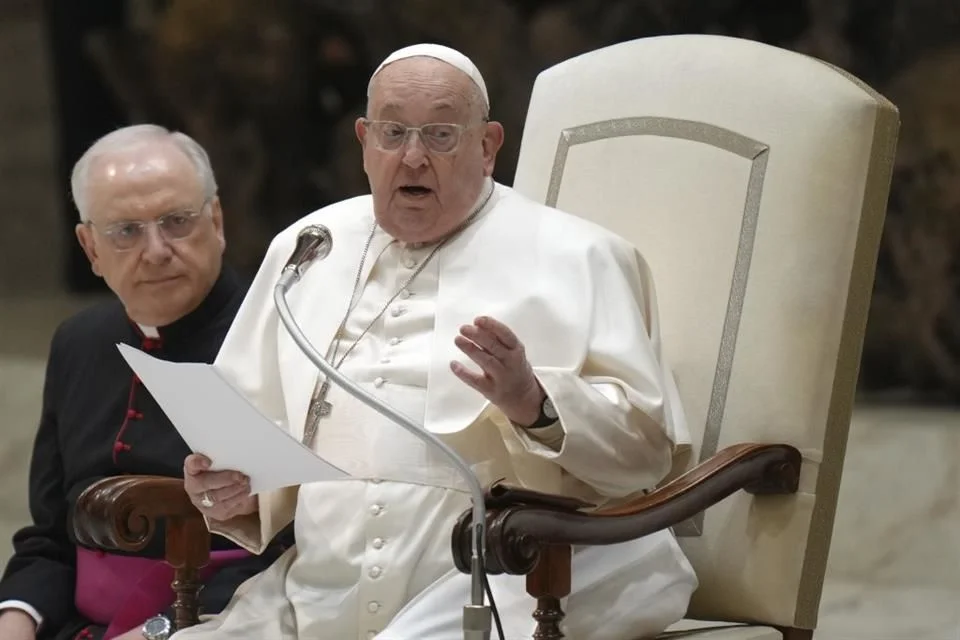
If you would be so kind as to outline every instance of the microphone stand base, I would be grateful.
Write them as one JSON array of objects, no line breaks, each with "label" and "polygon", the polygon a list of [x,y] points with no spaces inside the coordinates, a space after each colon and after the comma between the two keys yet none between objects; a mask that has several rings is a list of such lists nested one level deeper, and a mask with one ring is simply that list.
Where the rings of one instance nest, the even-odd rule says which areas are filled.
[{"label": "microphone stand base", "polygon": [[491,607],[484,605],[466,605],[463,610],[463,636],[464,640],[490,640],[491,634]]}]

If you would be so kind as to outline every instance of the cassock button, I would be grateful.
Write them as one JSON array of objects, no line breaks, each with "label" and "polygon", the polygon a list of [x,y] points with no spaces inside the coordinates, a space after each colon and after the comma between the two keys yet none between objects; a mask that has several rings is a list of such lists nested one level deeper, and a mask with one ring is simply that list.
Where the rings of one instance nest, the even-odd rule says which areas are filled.
[{"label": "cassock button", "polygon": [[375,504],[370,507],[370,512],[373,516],[377,516],[380,515],[383,510],[382,506],[378,504]]},{"label": "cassock button", "polygon": [[374,579],[379,578],[382,573],[382,569],[378,566],[372,566],[369,572],[369,576]]},{"label": "cassock button", "polygon": [[389,343],[391,346],[395,346],[399,344],[401,341],[401,339],[397,337],[394,337],[390,339]]},{"label": "cassock button", "polygon": [[391,315],[394,317],[398,317],[404,313],[404,308],[401,306],[395,306],[391,311]]},{"label": "cassock button", "polygon": [[380,610],[380,605],[378,602],[372,601],[370,603],[369,601],[367,608],[369,613],[375,613]]},{"label": "cassock button", "polygon": [[384,378],[380,377],[379,377],[374,380],[374,385],[379,388],[379,387],[383,386],[385,382]]},{"label": "cassock button", "polygon": [[411,268],[416,267],[417,263],[416,259],[411,256],[405,256],[403,259],[403,265],[407,268]]},{"label": "cassock button", "polygon": [[407,299],[411,296],[410,292],[406,289],[402,289],[399,295],[400,299]]},{"label": "cassock button", "polygon": [[372,545],[376,550],[382,549],[385,543],[383,539],[381,538],[376,538],[372,541]]}]

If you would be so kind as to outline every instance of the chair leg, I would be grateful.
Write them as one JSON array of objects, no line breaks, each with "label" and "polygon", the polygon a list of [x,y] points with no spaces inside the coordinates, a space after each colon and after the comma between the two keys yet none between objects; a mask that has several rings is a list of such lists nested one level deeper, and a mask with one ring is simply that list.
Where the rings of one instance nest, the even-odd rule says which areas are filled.
[{"label": "chair leg", "polygon": [[561,604],[561,599],[569,595],[571,587],[571,547],[564,545],[552,545],[544,548],[536,568],[527,575],[527,593],[537,599],[537,606],[532,616],[537,622],[537,628],[533,636],[534,640],[561,640],[565,637],[560,628],[560,624],[565,616]]},{"label": "chair leg", "polygon": [[561,640],[565,637],[560,628],[560,623],[565,616],[558,598],[551,596],[541,596],[537,601],[537,607],[533,613],[533,617],[537,622],[537,628],[533,636],[534,640]]},{"label": "chair leg", "polygon": [[814,631],[809,629],[804,629],[788,627],[780,628],[780,630],[783,636],[783,640],[812,640]]},{"label": "chair leg", "polygon": [[200,571],[208,564],[210,556],[210,534],[201,516],[197,516],[168,518],[166,524],[166,561],[175,571],[175,577],[171,586],[175,594],[174,610],[175,614],[174,629],[178,631],[199,623],[199,594],[201,590]]},{"label": "chair leg", "polygon": [[199,593],[202,586],[200,582],[198,569],[189,568],[177,568],[175,572],[175,578],[172,584],[172,588],[176,596],[173,606],[175,614],[175,630],[181,630],[199,623]]}]

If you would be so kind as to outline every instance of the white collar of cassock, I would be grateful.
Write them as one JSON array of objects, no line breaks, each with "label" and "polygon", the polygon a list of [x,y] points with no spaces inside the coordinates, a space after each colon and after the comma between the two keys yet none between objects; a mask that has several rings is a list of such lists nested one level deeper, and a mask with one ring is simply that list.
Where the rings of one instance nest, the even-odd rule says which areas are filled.
[{"label": "white collar of cassock", "polygon": [[158,338],[160,337],[158,329],[154,327],[143,325],[138,323],[137,325],[145,337],[150,338]]}]

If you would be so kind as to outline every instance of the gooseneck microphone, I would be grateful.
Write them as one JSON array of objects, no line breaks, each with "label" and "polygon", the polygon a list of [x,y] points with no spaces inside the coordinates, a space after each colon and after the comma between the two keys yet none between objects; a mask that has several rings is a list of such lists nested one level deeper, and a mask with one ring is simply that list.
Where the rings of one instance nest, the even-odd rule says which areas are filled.
[{"label": "gooseneck microphone", "polygon": [[322,225],[310,225],[300,231],[295,247],[275,286],[274,299],[280,318],[290,336],[305,355],[326,375],[327,379],[420,439],[440,449],[453,463],[468,485],[472,498],[473,519],[472,528],[471,581],[471,602],[464,607],[463,618],[464,640],[489,640],[491,631],[491,608],[485,604],[485,546],[486,510],[483,489],[467,463],[451,448],[436,436],[368,393],[340,373],[319,354],[297,325],[286,300],[286,294],[300,279],[313,262],[326,258],[332,247],[332,237],[330,231]]},{"label": "gooseneck microphone", "polygon": [[283,284],[284,292],[301,278],[306,269],[316,260],[321,260],[327,257],[332,247],[332,236],[328,228],[322,225],[311,225],[302,229],[298,234],[295,247],[284,267],[278,285]]}]

